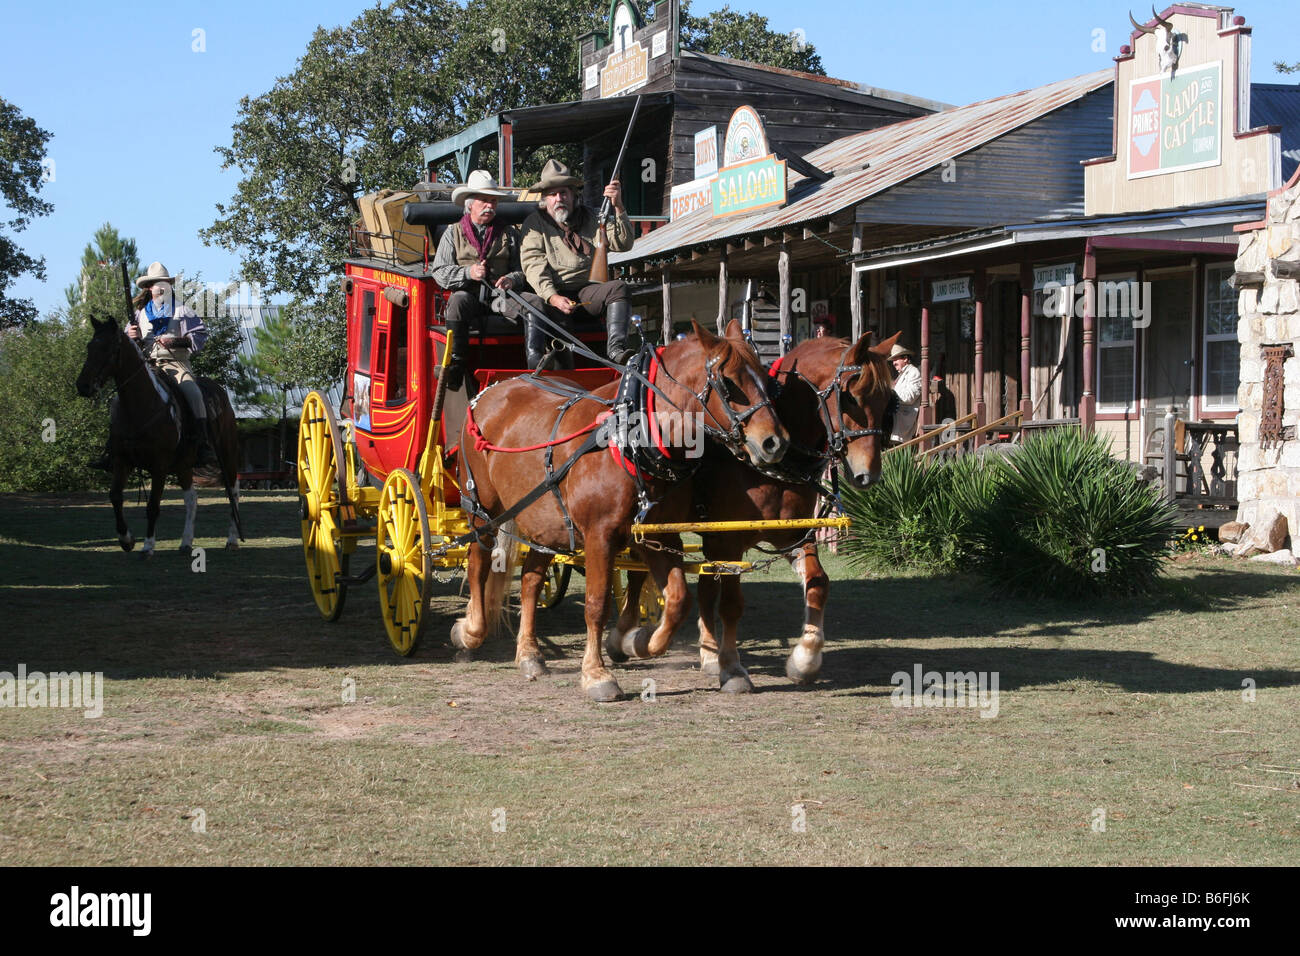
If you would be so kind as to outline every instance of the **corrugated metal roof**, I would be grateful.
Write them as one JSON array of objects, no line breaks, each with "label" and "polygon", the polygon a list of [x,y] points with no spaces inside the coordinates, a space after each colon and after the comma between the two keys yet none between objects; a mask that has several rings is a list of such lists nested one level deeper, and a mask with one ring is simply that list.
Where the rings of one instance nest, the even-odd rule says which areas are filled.
[{"label": "corrugated metal roof", "polygon": [[1250,124],[1252,128],[1274,125],[1281,126],[1282,182],[1288,182],[1300,162],[1300,85],[1252,83],[1251,88],[1251,109]]},{"label": "corrugated metal roof", "polygon": [[707,207],[640,238],[629,253],[610,255],[611,264],[626,263],[717,240],[786,227],[830,216],[994,139],[1113,82],[1114,70],[1109,69],[1092,73],[845,137],[804,156],[809,163],[835,175],[820,185],[792,171],[789,176],[789,194],[796,199],[781,209],[744,217],[713,219]]},{"label": "corrugated metal roof", "polygon": [[[230,316],[238,320],[240,334],[239,357],[246,365],[251,361],[256,351],[256,331],[279,316],[282,307],[277,305],[228,305],[227,309]],[[303,401],[311,388],[294,388],[287,391],[287,415],[290,419],[299,417]],[[265,418],[268,412],[256,406],[237,404],[235,410],[237,418]],[[337,410],[342,400],[343,384],[339,382],[332,385],[326,394],[328,401]],[[272,417],[278,415],[278,407]],[[278,394],[272,389],[269,394]]]}]

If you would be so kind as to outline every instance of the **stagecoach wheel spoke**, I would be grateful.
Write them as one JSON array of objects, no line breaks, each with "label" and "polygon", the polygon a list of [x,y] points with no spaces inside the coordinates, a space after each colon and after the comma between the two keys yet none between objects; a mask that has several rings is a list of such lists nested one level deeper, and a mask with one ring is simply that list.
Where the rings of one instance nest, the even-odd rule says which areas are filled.
[{"label": "stagecoach wheel spoke", "polygon": [[662,618],[665,603],[663,594],[656,583],[652,575],[647,575],[642,586],[639,598],[639,625],[654,628],[658,626]]},{"label": "stagecoach wheel spoke", "polygon": [[346,585],[338,579],[338,575],[346,575],[349,561],[344,545],[339,510],[343,499],[338,483],[338,464],[342,451],[337,420],[331,407],[320,393],[312,391],[304,399],[299,431],[297,457],[302,537],[309,584],[318,610],[326,621],[336,621],[342,613],[346,595]]},{"label": "stagecoach wheel spoke", "polygon": [[553,562],[548,566],[543,578],[543,586],[538,602],[539,607],[546,609],[552,609],[562,600],[566,593],[571,578],[571,565]]},{"label": "stagecoach wheel spoke", "polygon": [[427,550],[430,536],[426,503],[416,476],[405,468],[390,473],[382,488],[376,533],[378,582],[381,610],[389,640],[399,655],[407,656],[413,652],[429,616],[426,612],[431,590],[432,575]]}]

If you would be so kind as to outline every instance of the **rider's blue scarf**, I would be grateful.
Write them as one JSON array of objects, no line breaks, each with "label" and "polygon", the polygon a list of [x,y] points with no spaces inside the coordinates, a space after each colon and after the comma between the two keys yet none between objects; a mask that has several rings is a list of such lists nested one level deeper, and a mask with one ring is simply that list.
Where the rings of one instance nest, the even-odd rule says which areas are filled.
[{"label": "rider's blue scarf", "polygon": [[172,309],[170,304],[163,304],[156,312],[152,299],[145,303],[145,313],[151,324],[152,335],[160,335],[166,331],[172,317]]}]

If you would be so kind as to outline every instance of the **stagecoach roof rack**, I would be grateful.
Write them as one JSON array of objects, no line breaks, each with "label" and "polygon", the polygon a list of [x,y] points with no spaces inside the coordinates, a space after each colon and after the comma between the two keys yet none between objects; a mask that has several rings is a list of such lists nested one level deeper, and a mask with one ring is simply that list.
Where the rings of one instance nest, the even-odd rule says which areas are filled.
[{"label": "stagecoach roof rack", "polygon": [[[355,224],[350,232],[347,262],[368,267],[400,272],[413,277],[429,277],[432,273],[432,263],[436,250],[434,240],[423,227],[410,230],[398,230],[393,233],[372,233]],[[419,258],[414,261],[408,261],[417,246],[420,250]]]}]

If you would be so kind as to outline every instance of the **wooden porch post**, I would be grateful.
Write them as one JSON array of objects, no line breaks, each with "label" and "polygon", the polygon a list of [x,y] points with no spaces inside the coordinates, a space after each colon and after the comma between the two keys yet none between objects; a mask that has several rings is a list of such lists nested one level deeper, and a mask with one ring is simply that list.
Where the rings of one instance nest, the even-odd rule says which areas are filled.
[{"label": "wooden porch post", "polygon": [[921,283],[922,304],[920,324],[920,368],[922,383],[921,403],[919,413],[920,424],[924,425],[933,424],[933,407],[930,402],[930,291],[929,280],[922,276]]},{"label": "wooden porch post", "polygon": [[1096,257],[1089,240],[1086,244],[1083,269],[1085,306],[1082,330],[1082,368],[1083,382],[1079,413],[1083,431],[1090,435],[1095,429],[1095,398],[1093,390],[1094,371],[1096,366],[1095,316],[1096,304]]},{"label": "wooden porch post", "polygon": [[498,182],[502,187],[509,188],[513,186],[513,123],[501,122],[498,133],[498,153],[499,171]]},{"label": "wooden porch post", "polygon": [[665,264],[661,269],[662,291],[662,307],[663,313],[661,335],[662,343],[666,345],[672,341],[673,327],[671,305],[671,267]]},{"label": "wooden porch post", "polygon": [[[978,267],[975,273],[973,285],[975,298],[974,331],[974,411],[976,415],[975,427],[977,428],[987,423],[987,409],[985,397],[984,367],[985,337],[985,325],[984,316],[987,288],[986,273],[983,267]],[[976,448],[983,443],[983,436],[976,436],[973,443]]]},{"label": "wooden porch post", "polygon": [[726,247],[720,247],[719,269],[719,285],[718,302],[717,333],[720,335],[724,334],[727,322],[729,305],[728,292],[728,257]]},{"label": "wooden porch post", "polygon": [[788,338],[791,328],[791,292],[790,259],[787,241],[783,239],[780,244],[778,260],[779,288],[779,322],[780,338],[779,355],[786,355]]},{"label": "wooden porch post", "polygon": [[1032,386],[1031,341],[1033,288],[1033,272],[1031,263],[1022,263],[1020,269],[1020,410],[1022,414],[1022,423],[1032,420],[1033,408]]},{"label": "wooden porch post", "polygon": [[[850,295],[851,319],[851,340],[855,342],[863,335],[863,317],[861,297],[861,273],[851,262]],[[855,223],[853,227],[853,234],[851,250],[855,255],[862,251],[862,224]]]}]

